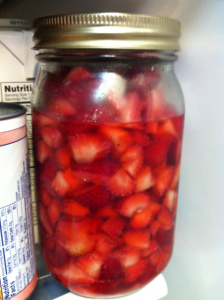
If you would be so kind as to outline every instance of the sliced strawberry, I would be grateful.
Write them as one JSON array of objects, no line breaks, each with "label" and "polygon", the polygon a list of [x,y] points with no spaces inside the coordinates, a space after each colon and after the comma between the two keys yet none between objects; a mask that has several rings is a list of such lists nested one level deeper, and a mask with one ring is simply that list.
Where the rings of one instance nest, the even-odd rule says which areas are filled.
[{"label": "sliced strawberry", "polygon": [[117,203],[117,209],[121,215],[122,214],[124,216],[129,218],[133,216],[137,211],[141,211],[146,208],[150,206],[151,202],[150,198],[147,194],[141,193],[137,194],[135,194],[121,200]]},{"label": "sliced strawberry", "polygon": [[155,220],[150,224],[150,228],[151,234],[154,238],[155,236],[158,231],[160,227],[160,225],[159,221]]},{"label": "sliced strawberry", "polygon": [[135,178],[138,174],[143,163],[143,150],[141,146],[137,144],[131,144],[133,145],[129,146],[121,156],[120,159],[121,165],[122,163],[122,168],[133,178]]},{"label": "sliced strawberry", "polygon": [[174,173],[173,177],[170,187],[170,189],[176,190],[175,189],[177,190],[179,181],[180,169],[180,162],[178,165],[174,167]]},{"label": "sliced strawberry", "polygon": [[82,133],[74,135],[70,138],[69,143],[72,151],[73,157],[78,163],[90,163],[98,159],[100,159],[104,157],[109,153],[111,144],[109,141],[102,137],[96,134],[89,134]]},{"label": "sliced strawberry", "polygon": [[82,270],[89,276],[93,278],[98,278],[100,274],[102,263],[103,265],[103,257],[100,253],[96,252],[92,252],[92,253],[86,255],[78,258],[77,263],[76,261],[76,266]]},{"label": "sliced strawberry", "polygon": [[41,127],[45,127],[58,128],[59,126],[59,120],[55,118],[50,115],[43,113],[38,112],[37,115],[37,125]]},{"label": "sliced strawberry", "polygon": [[132,132],[133,137],[133,141],[138,144],[142,146],[143,147],[147,146],[149,144],[150,138],[149,140],[149,135],[146,133],[142,131],[138,131],[136,130]]},{"label": "sliced strawberry", "polygon": [[58,195],[63,196],[71,193],[80,189],[84,187],[85,183],[84,181],[74,176],[71,170],[72,169],[67,169],[64,171],[58,171],[53,181],[52,180],[52,185],[51,185],[53,188],[58,194]]},{"label": "sliced strawberry", "polygon": [[149,145],[145,148],[145,157],[148,164],[152,167],[157,167],[167,160],[167,155],[169,151],[171,145],[173,141],[173,139],[172,135],[168,134],[164,134],[164,135],[157,137],[154,140],[150,141]]},{"label": "sliced strawberry", "polygon": [[84,67],[82,66],[78,66],[71,70],[69,74],[66,76],[65,81],[66,83],[70,81],[77,82],[79,82],[83,80],[88,79],[94,78],[94,75]]},{"label": "sliced strawberry", "polygon": [[131,219],[130,222],[130,226],[135,229],[139,229],[147,227],[153,220],[159,211],[160,209],[160,205],[156,203],[151,203],[150,206],[140,211],[137,211]]},{"label": "sliced strawberry", "polygon": [[155,179],[152,173],[152,172],[151,168],[147,165],[143,165],[135,181],[136,181],[136,186],[135,190],[137,193],[145,191],[152,187],[155,183]]},{"label": "sliced strawberry", "polygon": [[110,252],[117,247],[117,245],[115,241],[106,234],[102,234],[104,233],[97,235],[97,240],[95,248],[96,251],[102,254],[105,254]]},{"label": "sliced strawberry", "polygon": [[160,228],[166,229],[167,230],[171,228],[172,226],[173,228],[174,223],[173,219],[169,210],[164,206],[163,205],[158,215],[157,220],[160,224]]},{"label": "sliced strawberry", "polygon": [[161,121],[158,129],[157,134],[162,136],[163,135],[167,133],[174,136],[174,138],[177,138],[177,133],[173,123],[171,119],[167,119],[169,120]]},{"label": "sliced strawberry", "polygon": [[39,212],[39,219],[42,224],[49,235],[52,235],[53,233],[53,228],[48,216],[48,214],[46,209],[40,202],[38,206]]},{"label": "sliced strawberry", "polygon": [[147,121],[146,127],[145,129],[146,133],[150,134],[154,134],[153,135],[157,133],[159,122],[157,121],[149,121],[148,123]]},{"label": "sliced strawberry", "polygon": [[131,177],[121,168],[110,178],[106,179],[105,185],[110,192],[117,196],[122,196],[122,197],[130,195],[134,191],[135,187],[135,183]]},{"label": "sliced strawberry", "polygon": [[76,109],[72,103],[65,98],[60,96],[50,102],[48,106],[48,110],[51,114],[52,113],[64,116],[70,117],[75,116],[76,112]]},{"label": "sliced strawberry", "polygon": [[161,197],[167,192],[171,184],[173,178],[174,172],[174,167],[172,166],[166,166],[166,167],[162,169],[162,170],[159,174],[156,179],[156,182],[154,186],[153,187],[153,191],[156,196]]},{"label": "sliced strawberry", "polygon": [[56,148],[60,147],[63,143],[63,137],[61,132],[57,129],[49,127],[42,127],[44,128],[40,128],[40,133],[45,143],[51,148]]},{"label": "sliced strawberry", "polygon": [[155,239],[151,239],[150,243],[150,247],[147,249],[143,250],[142,255],[142,257],[147,257],[153,253],[159,250],[159,246],[156,240]]},{"label": "sliced strawberry", "polygon": [[175,216],[177,207],[177,192],[174,190],[168,190],[163,200],[163,205],[167,207],[172,214],[173,215]]},{"label": "sliced strawberry", "polygon": [[135,249],[131,247],[125,246],[126,247],[121,247],[121,248],[113,252],[114,253],[116,257],[119,261],[121,263],[122,267],[126,268],[131,266],[137,263],[141,257],[141,252],[137,249]]},{"label": "sliced strawberry", "polygon": [[61,203],[57,198],[53,198],[55,199],[52,199],[51,203],[48,207],[48,212],[49,218],[53,227],[55,226],[59,217],[61,213]]},{"label": "sliced strawberry", "polygon": [[167,159],[168,164],[172,165],[176,165],[180,163],[181,154],[182,146],[182,139],[178,139],[180,140],[175,140],[172,144],[169,151],[168,156],[168,161]]},{"label": "sliced strawberry", "polygon": [[68,200],[63,201],[62,206],[62,213],[78,217],[83,217],[87,216],[90,212],[88,208],[83,206],[79,203],[71,199],[66,199]]},{"label": "sliced strawberry", "polygon": [[117,157],[119,157],[133,142],[133,140],[131,132],[129,132],[119,127],[115,126],[105,126],[105,125],[99,127],[99,132],[107,139],[111,141],[112,145],[112,153]]},{"label": "sliced strawberry", "polygon": [[135,264],[125,269],[125,278],[124,282],[127,283],[131,283],[135,281],[141,276],[143,275],[147,267],[148,263],[146,259],[141,259]]},{"label": "sliced strawberry", "polygon": [[60,169],[64,170],[68,168],[69,168],[71,160],[71,156],[72,156],[70,149],[66,146],[62,146],[61,148],[57,149],[57,151],[55,153],[55,160],[57,164]]},{"label": "sliced strawberry", "polygon": [[51,202],[52,197],[47,191],[45,188],[44,184],[42,183],[41,183],[37,190],[39,191],[37,191],[38,195],[38,200],[40,200],[45,207],[49,206]]},{"label": "sliced strawberry", "polygon": [[86,285],[92,284],[95,280],[93,277],[91,277],[84,272],[83,270],[78,267],[77,266],[75,261],[74,260],[70,260],[67,264],[61,267],[57,268],[56,273],[56,278],[64,285],[69,287],[70,286],[73,284]]},{"label": "sliced strawberry", "polygon": [[150,230],[146,229],[139,229],[137,230],[129,230],[124,233],[124,239],[126,243],[128,246],[140,249],[146,249],[150,247]]},{"label": "sliced strawberry", "polygon": [[[56,166],[55,162],[50,159],[47,159],[43,165],[44,166],[37,166],[38,170],[38,172],[40,172],[42,181],[44,179],[51,182],[54,178],[56,174],[57,170],[57,166]],[[45,186],[47,186],[46,184]]]},{"label": "sliced strawberry", "polygon": [[115,238],[121,235],[122,235],[123,231],[126,226],[127,222],[124,218],[116,216],[115,217],[111,217],[104,222],[101,228],[104,232],[108,234],[111,238]]},{"label": "sliced strawberry", "polygon": [[119,281],[123,279],[125,274],[124,275],[124,271],[119,261],[116,257],[111,254],[107,254],[109,255],[106,255],[103,261],[100,274],[100,280],[107,281],[114,281],[119,280]]},{"label": "sliced strawberry", "polygon": [[117,211],[112,207],[113,206],[109,204],[109,205],[106,206],[98,210],[97,215],[100,217],[105,218],[114,217],[118,215]]},{"label": "sliced strawberry", "polygon": [[95,210],[103,207],[109,204],[112,200],[113,199],[110,193],[101,185],[99,186],[97,186],[84,193],[77,194],[74,198],[75,202],[76,201],[85,207]]},{"label": "sliced strawberry", "polygon": [[179,138],[182,138],[183,134],[184,119],[184,115],[182,115],[180,116],[172,119],[172,120],[175,130]]},{"label": "sliced strawberry", "polygon": [[38,162],[42,164],[46,161],[45,160],[50,157],[52,152],[51,151],[50,147],[42,140],[40,140],[37,145],[37,149],[36,152],[37,152],[36,154]]},{"label": "sliced strawberry", "polygon": [[142,102],[139,98],[137,93],[133,92],[132,93],[128,93],[125,97],[126,97],[125,105],[119,114],[120,116],[120,122],[123,123],[129,123],[141,122],[142,120],[141,111],[143,106]]}]

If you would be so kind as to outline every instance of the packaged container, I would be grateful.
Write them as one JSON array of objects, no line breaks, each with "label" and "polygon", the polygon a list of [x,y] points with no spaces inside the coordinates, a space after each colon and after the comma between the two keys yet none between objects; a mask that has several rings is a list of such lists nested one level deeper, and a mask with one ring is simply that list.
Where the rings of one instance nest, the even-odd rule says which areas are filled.
[{"label": "packaged container", "polygon": [[35,288],[37,281],[36,259],[35,258],[33,229],[32,216],[30,182],[28,148],[26,128],[26,108],[16,104],[0,103],[0,197],[1,201],[0,206],[0,299],[5,300],[11,299],[20,300],[27,299]]},{"label": "packaged container", "polygon": [[31,95],[35,78],[37,71],[37,63],[35,59],[35,51],[32,50],[33,44],[32,38],[33,34],[30,22],[26,20],[12,19],[0,19],[0,102],[11,103],[19,103],[26,107],[27,111],[27,130],[30,164],[31,187],[34,217],[36,241],[38,236],[37,231],[38,230],[37,223],[37,217],[34,188],[35,184],[34,179],[34,162],[32,145],[31,104]]},{"label": "packaged container", "polygon": [[34,22],[34,35],[35,49],[39,50],[38,59],[40,68],[34,90],[33,111],[33,123],[40,234],[42,253],[46,264],[53,276],[71,291],[86,297],[108,298],[121,296],[136,291],[154,279],[166,266],[170,259],[173,247],[184,115],[184,104],[181,89],[174,72],[174,63],[177,58],[175,52],[179,50],[180,24],[173,20],[152,16],[111,13],[98,14],[72,15],[47,17],[38,19]]}]

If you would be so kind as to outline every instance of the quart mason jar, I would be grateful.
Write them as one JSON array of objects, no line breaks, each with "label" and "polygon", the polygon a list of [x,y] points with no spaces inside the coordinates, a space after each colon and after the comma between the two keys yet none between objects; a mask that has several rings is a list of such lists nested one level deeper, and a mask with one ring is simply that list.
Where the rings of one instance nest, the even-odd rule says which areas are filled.
[{"label": "quart mason jar", "polygon": [[33,127],[39,216],[40,241],[44,260],[52,275],[72,292],[88,297],[107,298],[119,297],[137,290],[149,283],[165,268],[170,259],[173,247],[184,114],[184,104],[181,89],[174,72],[175,53],[179,50],[180,24],[174,20],[152,16],[114,13],[68,15],[39,18],[34,23],[34,35],[35,49],[39,50],[37,57],[40,67],[36,82],[33,103]]}]

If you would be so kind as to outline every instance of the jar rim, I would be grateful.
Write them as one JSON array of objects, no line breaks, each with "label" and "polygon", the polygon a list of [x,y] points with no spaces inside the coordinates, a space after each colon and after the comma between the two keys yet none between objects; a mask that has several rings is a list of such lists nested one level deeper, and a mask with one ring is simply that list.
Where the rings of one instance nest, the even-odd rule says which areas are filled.
[{"label": "jar rim", "polygon": [[74,14],[49,16],[36,19],[33,24],[34,30],[34,49],[115,49],[138,50],[166,50],[179,51],[180,47],[179,42],[181,25],[179,21],[168,18],[153,15],[117,13],[111,13]]}]

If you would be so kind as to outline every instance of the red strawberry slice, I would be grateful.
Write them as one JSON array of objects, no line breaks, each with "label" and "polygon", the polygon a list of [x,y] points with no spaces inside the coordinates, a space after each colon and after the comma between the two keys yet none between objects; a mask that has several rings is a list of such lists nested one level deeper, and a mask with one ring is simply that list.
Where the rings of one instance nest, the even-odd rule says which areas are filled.
[{"label": "red strawberry slice", "polygon": [[107,281],[115,281],[119,280],[119,281],[123,279],[125,275],[124,271],[119,261],[116,257],[111,254],[109,254],[105,256],[101,269],[100,276],[100,280]]},{"label": "red strawberry slice", "polygon": [[38,171],[41,175],[43,177],[40,179],[46,179],[46,180],[51,182],[54,178],[56,174],[57,168],[57,167],[54,161],[50,159],[47,159],[43,165],[44,166],[37,166]]},{"label": "red strawberry slice", "polygon": [[37,143],[37,147],[36,154],[38,162],[42,164],[46,161],[45,160],[50,157],[52,152],[51,153],[51,148],[42,140],[41,140]]},{"label": "red strawberry slice", "polygon": [[134,265],[138,262],[141,257],[141,251],[140,251],[137,249],[132,248],[132,247],[125,246],[123,247],[122,247],[118,250],[114,251],[114,253],[116,257],[119,261],[121,263],[122,267],[127,268],[133,265]]},{"label": "red strawberry slice", "polygon": [[84,272],[83,270],[78,267],[77,266],[75,261],[74,260],[70,260],[67,264],[61,267],[57,268],[55,275],[58,279],[64,286],[68,286],[68,287],[75,284],[82,285],[87,285],[91,284],[96,280],[92,277],[91,277]]},{"label": "red strawberry slice", "polygon": [[97,240],[95,248],[96,251],[102,254],[105,254],[110,252],[117,247],[117,245],[114,239],[110,238],[107,234],[103,234],[103,233],[96,236]]},{"label": "red strawberry slice", "polygon": [[76,109],[72,103],[65,98],[63,97],[58,97],[50,102],[48,106],[48,110],[50,113],[57,114],[61,116],[65,116],[70,117],[75,116],[76,112]]},{"label": "red strawberry slice", "polygon": [[119,157],[133,142],[133,140],[131,132],[129,132],[119,127],[115,126],[105,126],[105,125],[99,127],[99,132],[106,138],[111,141],[112,145],[112,153],[117,157]]},{"label": "red strawberry slice", "polygon": [[93,252],[91,253],[86,255],[78,258],[77,263],[76,261],[76,266],[81,269],[84,273],[93,278],[98,278],[100,274],[102,263],[103,265],[103,255],[97,252]]},{"label": "red strawberry slice", "polygon": [[113,194],[117,196],[121,196],[124,197],[129,195],[132,194],[135,188],[135,183],[131,177],[121,168],[110,178],[106,179],[106,180],[105,184],[108,190]]},{"label": "red strawberry slice", "polygon": [[43,113],[38,112],[37,114],[36,112],[37,124],[38,126],[43,127],[47,127],[58,128],[59,126],[59,120],[57,118],[53,117],[50,115]]},{"label": "red strawberry slice", "polygon": [[170,189],[176,190],[175,189],[177,190],[179,182],[180,168],[180,162],[178,165],[174,167],[174,173],[173,177],[170,187]]},{"label": "red strawberry slice", "polygon": [[127,222],[124,218],[116,216],[115,217],[111,217],[103,223],[102,227],[101,228],[104,232],[108,234],[111,238],[116,238],[121,235],[122,235],[123,231],[126,226]]},{"label": "red strawberry slice", "polygon": [[52,199],[51,203],[48,207],[48,211],[49,219],[50,220],[53,227],[55,226],[59,217],[61,213],[61,203],[57,198],[53,198],[55,199]]},{"label": "red strawberry slice", "polygon": [[69,143],[72,151],[73,157],[77,163],[90,163],[98,159],[104,158],[108,153],[109,153],[111,144],[108,140],[96,134],[79,133],[69,139]]},{"label": "red strawberry slice", "polygon": [[53,233],[53,228],[48,216],[48,214],[46,209],[40,202],[38,206],[39,212],[39,219],[42,224],[49,235],[52,235]]},{"label": "red strawberry slice", "polygon": [[164,206],[163,205],[158,215],[157,220],[160,224],[160,228],[166,229],[167,230],[173,227],[174,223],[174,221],[169,210]]},{"label": "red strawberry slice", "polygon": [[140,194],[135,194],[121,200],[117,203],[117,209],[121,215],[122,214],[124,216],[129,218],[133,216],[135,213],[143,210],[151,205],[151,200],[148,194],[142,193],[138,193]]},{"label": "red strawberry slice", "polygon": [[38,196],[38,200],[40,200],[45,207],[46,205],[46,207],[50,205],[52,199],[52,195],[50,195],[46,189],[44,184],[42,183],[41,183],[37,190]]},{"label": "red strawberry slice", "polygon": [[173,190],[168,190],[163,200],[163,205],[167,207],[172,214],[174,216],[175,216],[177,207],[177,192]]},{"label": "red strawberry slice", "polygon": [[109,204],[109,205],[98,210],[97,215],[100,217],[105,218],[114,217],[118,215],[117,211],[112,207],[113,206]]},{"label": "red strawberry slice", "polygon": [[140,122],[142,121],[142,117],[141,112],[143,106],[143,102],[139,99],[138,94],[134,92],[127,94],[126,97],[125,105],[121,111],[120,112],[120,122],[123,123],[131,123]]},{"label": "red strawberry slice", "polygon": [[69,168],[71,160],[72,155],[70,149],[66,146],[62,146],[61,148],[57,149],[57,151],[55,153],[55,160],[57,164],[60,169],[64,170],[68,168]]},{"label": "red strawberry slice", "polygon": [[63,201],[62,206],[62,213],[70,215],[77,217],[85,217],[85,216],[89,215],[90,212],[88,208],[83,206],[79,203],[71,199],[66,199],[68,200]]},{"label": "red strawberry slice", "polygon": [[152,167],[157,167],[167,160],[167,155],[169,151],[171,145],[173,141],[173,139],[172,135],[168,134],[164,134],[164,135],[157,137],[154,140],[150,141],[149,145],[145,148],[145,157],[148,164]]},{"label": "red strawberry slice", "polygon": [[149,249],[143,250],[142,255],[142,257],[147,257],[153,253],[159,250],[159,246],[156,240],[155,239],[151,239],[150,244],[150,245]]},{"label": "red strawberry slice", "polygon": [[65,83],[66,83],[70,82],[68,81],[79,82],[83,80],[94,78],[94,75],[84,67],[82,66],[78,66],[71,70],[69,74],[67,75],[65,79]]},{"label": "red strawberry slice", "polygon": [[174,172],[174,167],[172,166],[166,166],[166,167],[162,169],[158,176],[157,176],[155,185],[153,187],[153,191],[156,196],[161,197],[167,192],[171,184],[173,178]]},{"label": "red strawberry slice", "polygon": [[149,207],[141,211],[137,211],[134,215],[130,221],[130,226],[135,229],[139,229],[147,227],[153,220],[156,216],[160,209],[160,205],[156,203],[152,203]]},{"label": "red strawberry slice", "polygon": [[151,121],[147,122],[145,129],[146,133],[155,135],[157,133],[159,122],[157,121]]},{"label": "red strawberry slice", "polygon": [[61,132],[57,129],[49,127],[42,127],[44,128],[40,128],[40,133],[45,143],[51,148],[56,148],[60,147],[63,143],[63,137]]},{"label": "red strawberry slice", "polygon": [[90,209],[96,210],[103,207],[107,205],[111,202],[113,198],[109,192],[101,185],[93,188],[84,193],[77,194],[74,198],[75,202],[76,201],[85,207],[89,208]]},{"label": "red strawberry slice", "polygon": [[122,168],[133,178],[135,178],[138,174],[143,163],[143,150],[141,146],[137,144],[131,144],[133,145],[129,146],[121,156],[120,159],[121,165],[122,163]]},{"label": "red strawberry slice", "polygon": [[63,196],[69,194],[70,194],[75,191],[77,191],[81,189],[85,186],[86,183],[82,180],[74,176],[71,170],[72,169],[67,169],[64,171],[59,171],[57,172],[55,177],[53,180],[51,185],[54,190],[59,194],[57,195]]},{"label": "red strawberry slice", "polygon": [[150,230],[146,229],[140,229],[136,230],[129,230],[124,233],[124,239],[127,245],[128,246],[144,250],[150,247]]},{"label": "red strawberry slice", "polygon": [[155,179],[151,169],[148,165],[143,165],[135,181],[136,181],[136,187],[135,189],[136,193],[142,192],[147,190],[151,188],[155,183]]},{"label": "red strawberry slice", "polygon": [[177,138],[177,133],[173,123],[171,119],[168,119],[170,120],[161,121],[159,126],[157,134],[163,136],[161,135],[168,134],[173,135],[174,138]]},{"label": "red strawberry slice", "polygon": [[137,262],[137,263],[132,266],[129,267],[125,269],[125,278],[124,282],[127,283],[132,283],[138,279],[139,277],[143,275],[148,265],[148,261],[146,259],[142,259]]}]

